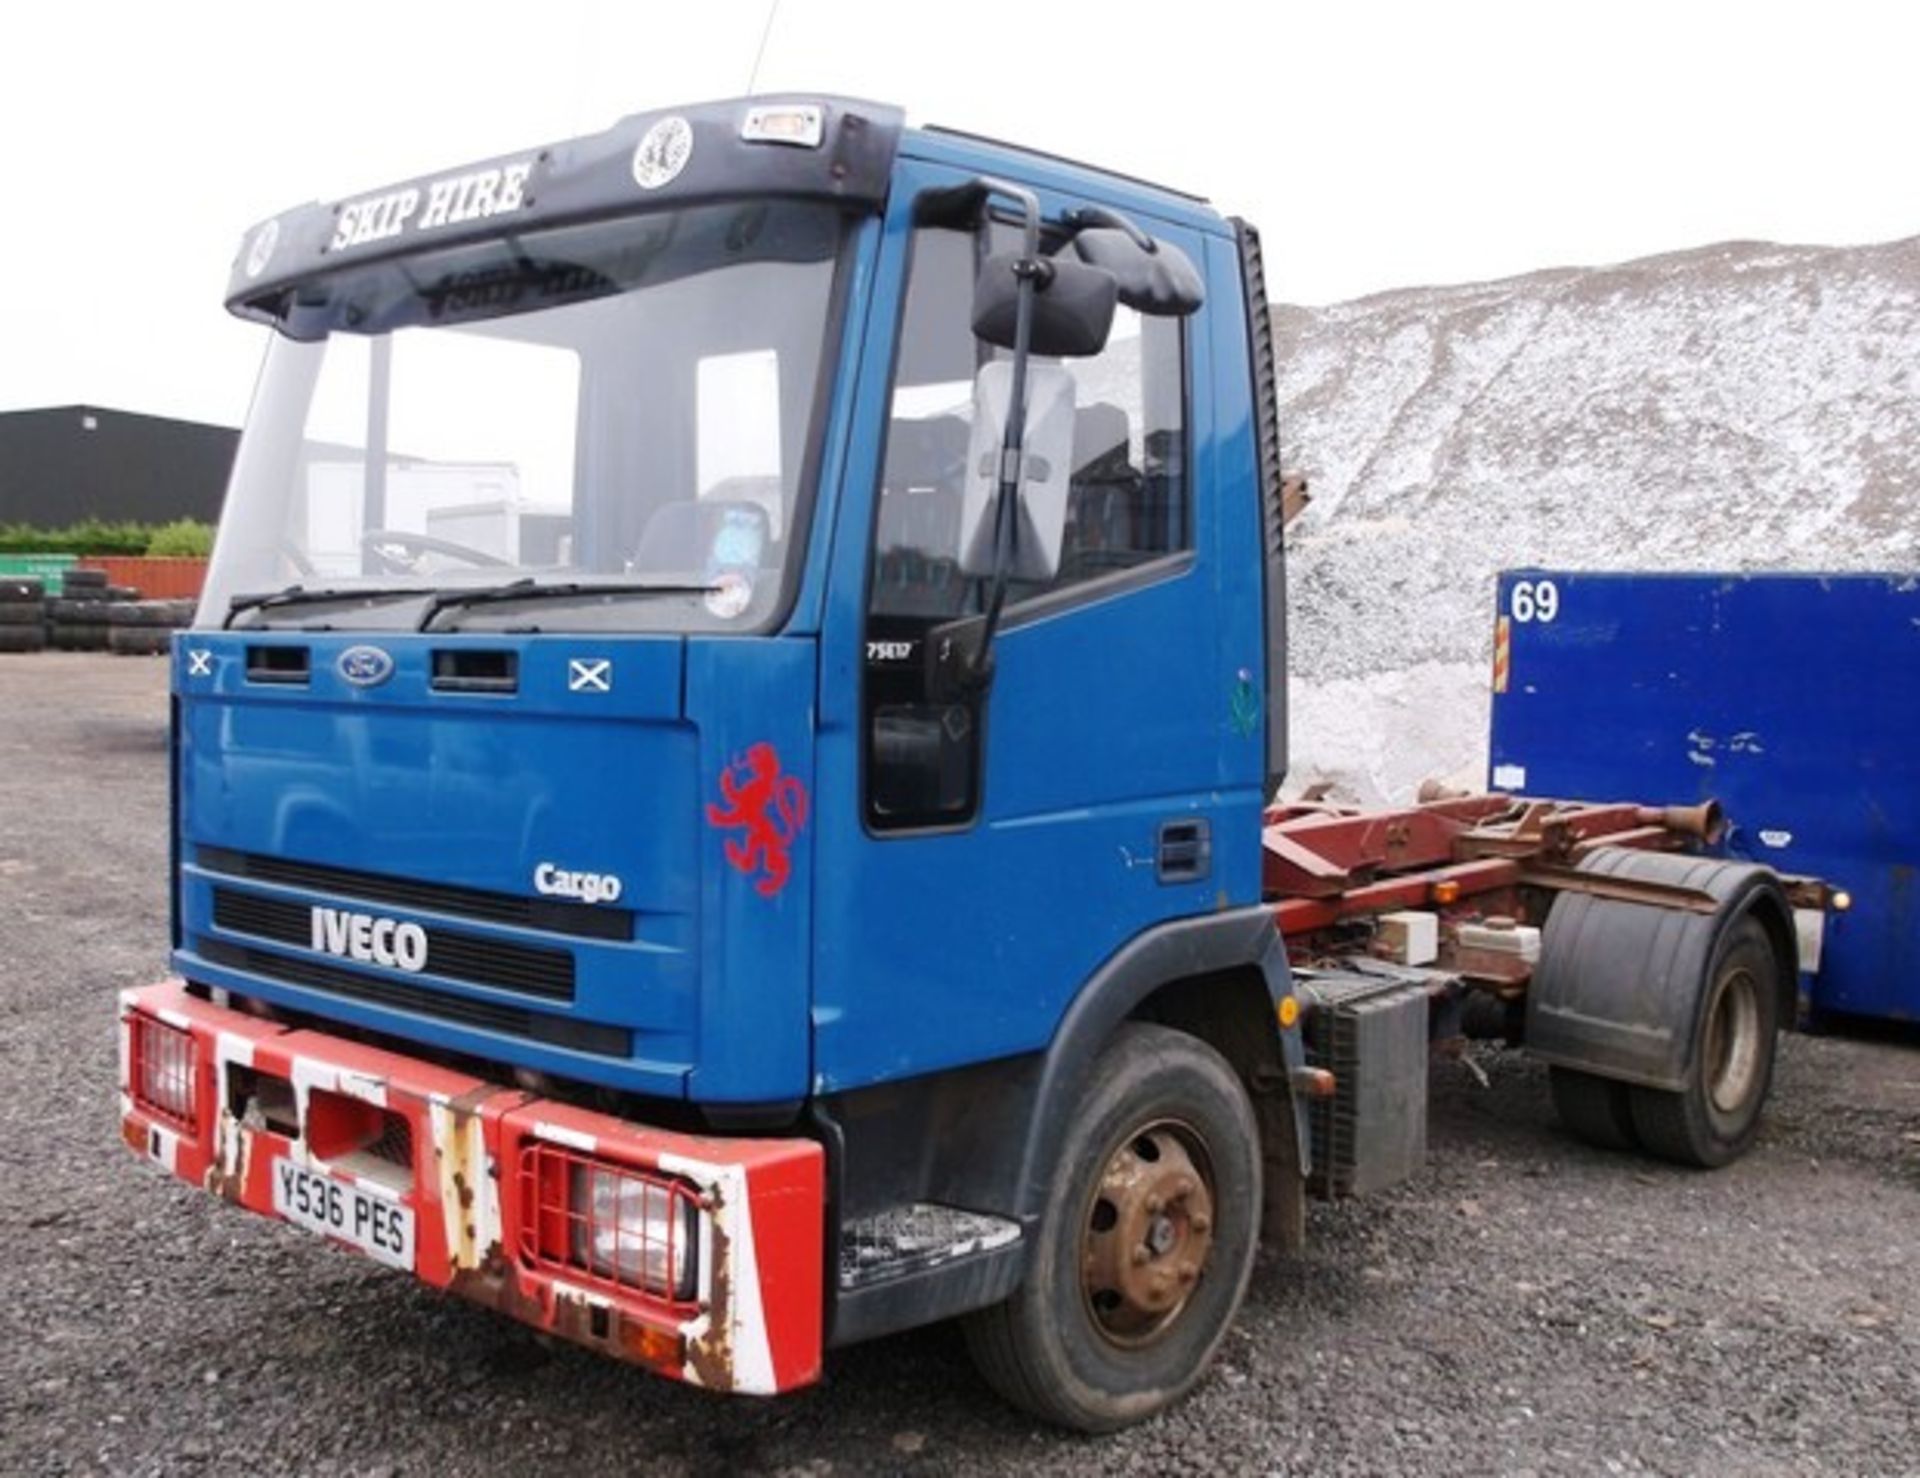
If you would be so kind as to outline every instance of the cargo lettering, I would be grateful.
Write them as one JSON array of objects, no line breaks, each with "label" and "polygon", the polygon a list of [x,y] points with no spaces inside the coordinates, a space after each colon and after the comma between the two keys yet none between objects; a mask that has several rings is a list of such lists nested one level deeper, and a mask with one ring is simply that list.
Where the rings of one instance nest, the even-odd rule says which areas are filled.
[{"label": "cargo lettering", "polygon": [[616,875],[561,870],[549,862],[540,862],[534,872],[534,885],[537,891],[544,895],[575,899],[591,904],[617,901],[622,891],[622,882]]},{"label": "cargo lettering", "polygon": [[311,909],[311,946],[313,950],[360,962],[417,973],[425,969],[428,956],[428,939],[421,925],[317,905]]}]

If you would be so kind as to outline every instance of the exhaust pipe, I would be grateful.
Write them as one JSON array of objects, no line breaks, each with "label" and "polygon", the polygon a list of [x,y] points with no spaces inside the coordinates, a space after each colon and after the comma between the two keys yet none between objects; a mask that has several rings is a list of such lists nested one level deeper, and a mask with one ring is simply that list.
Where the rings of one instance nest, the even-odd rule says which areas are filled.
[{"label": "exhaust pipe", "polygon": [[1638,819],[1644,824],[1662,826],[1677,833],[1695,838],[1709,844],[1718,843],[1725,831],[1724,813],[1719,802],[1711,799],[1693,806],[1645,807],[1638,809]]}]

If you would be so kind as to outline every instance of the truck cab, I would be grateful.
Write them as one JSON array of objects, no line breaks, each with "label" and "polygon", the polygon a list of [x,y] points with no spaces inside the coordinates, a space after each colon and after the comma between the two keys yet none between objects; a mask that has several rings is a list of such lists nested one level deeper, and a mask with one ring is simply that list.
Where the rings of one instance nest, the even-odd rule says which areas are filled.
[{"label": "truck cab", "polygon": [[[558,1331],[701,1383],[772,1392],[813,1379],[825,1346],[1002,1303],[1020,1287],[1089,1075],[1129,1018],[1247,1014],[1220,1045],[1283,1086],[1264,1127],[1301,1174],[1286,1084],[1285,963],[1261,895],[1259,826],[1284,756],[1272,408],[1254,403],[1259,258],[1252,233],[1181,193],[964,135],[907,128],[893,108],[816,96],[723,102],[634,117],[598,134],[272,218],[243,239],[228,307],[270,331],[197,622],[174,653],[175,982],[128,1004],[127,1139],[189,1178]],[[1216,1264],[1188,1223],[1157,1214],[1157,1232],[1236,1304],[1252,1249],[1250,1221]],[[1112,1355],[1151,1343],[1187,1286],[1123,1304]],[[1168,1137],[1201,1199],[1224,1150]],[[1228,1158],[1259,1179],[1260,1131]]]}]

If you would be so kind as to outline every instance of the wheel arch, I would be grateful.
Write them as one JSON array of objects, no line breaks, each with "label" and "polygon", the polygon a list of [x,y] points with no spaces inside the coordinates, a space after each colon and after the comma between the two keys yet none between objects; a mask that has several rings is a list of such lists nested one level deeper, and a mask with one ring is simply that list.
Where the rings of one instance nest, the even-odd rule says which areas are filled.
[{"label": "wheel arch", "polygon": [[1305,1063],[1299,1030],[1280,1028],[1278,1011],[1293,990],[1286,952],[1269,908],[1257,906],[1163,924],[1135,937],[1105,962],[1075,995],[1044,1054],[1018,1180],[1021,1214],[1033,1217],[1043,1205],[1064,1128],[1104,1046],[1125,1021],[1153,1022],[1187,1032],[1219,1051],[1246,1085],[1262,1137],[1262,1154],[1267,1170],[1263,1234],[1287,1249],[1297,1249],[1304,1237],[1305,1176],[1310,1164],[1306,1115],[1294,1098],[1292,1071]]},{"label": "wheel arch", "polygon": [[1614,847],[1597,849],[1581,860],[1580,871],[1599,878],[1693,890],[1715,900],[1711,912],[1691,912],[1651,902],[1565,891],[1552,903],[1543,933],[1541,957],[1527,996],[1526,1045],[1530,1054],[1548,1063],[1650,1088],[1678,1091],[1696,1050],[1695,1026],[1716,947],[1740,921],[1751,916],[1764,928],[1778,965],[1780,1021],[1791,1021],[1797,993],[1797,952],[1792,914],[1776,873],[1757,864]]},{"label": "wheel arch", "polygon": [[1780,887],[1756,888],[1750,895],[1745,912],[1758,920],[1766,931],[1778,964],[1779,1022],[1784,1026],[1791,1026],[1797,1016],[1799,964],[1798,938],[1791,907]]}]

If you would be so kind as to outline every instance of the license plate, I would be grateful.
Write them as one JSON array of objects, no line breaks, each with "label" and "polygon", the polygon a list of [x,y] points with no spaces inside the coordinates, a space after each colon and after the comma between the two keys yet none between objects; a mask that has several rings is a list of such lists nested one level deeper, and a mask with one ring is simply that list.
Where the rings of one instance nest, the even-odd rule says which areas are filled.
[{"label": "license plate", "polygon": [[318,1234],[347,1243],[380,1262],[407,1272],[414,1268],[414,1213],[410,1208],[365,1189],[303,1168],[287,1159],[277,1159],[272,1166],[273,1209],[288,1221]]}]

